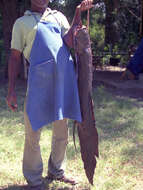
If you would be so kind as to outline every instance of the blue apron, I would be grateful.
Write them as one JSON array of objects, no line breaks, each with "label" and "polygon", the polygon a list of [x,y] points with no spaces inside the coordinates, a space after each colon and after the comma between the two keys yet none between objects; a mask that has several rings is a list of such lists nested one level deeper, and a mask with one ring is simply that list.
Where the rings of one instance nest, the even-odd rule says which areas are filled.
[{"label": "blue apron", "polygon": [[143,39],[142,39],[136,51],[135,52],[134,56],[132,57],[128,65],[127,66],[127,67],[134,75],[138,77],[139,74],[143,72]]},{"label": "blue apron", "polygon": [[38,26],[34,42],[31,51],[29,60],[30,64],[28,79],[27,99],[26,108],[27,113],[33,130],[35,131],[44,126],[48,124],[57,120],[62,120],[63,118],[67,118],[75,120],[81,122],[81,115],[79,99],[77,84],[77,79],[73,62],[72,58],[69,51],[67,47],[64,43],[61,34],[61,29],[59,25],[55,23],[38,22],[37,26]]}]

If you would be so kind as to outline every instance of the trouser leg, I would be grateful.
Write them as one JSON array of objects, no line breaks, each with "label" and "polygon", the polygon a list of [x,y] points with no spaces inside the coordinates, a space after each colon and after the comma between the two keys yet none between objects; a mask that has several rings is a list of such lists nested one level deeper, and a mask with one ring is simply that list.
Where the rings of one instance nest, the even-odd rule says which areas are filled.
[{"label": "trouser leg", "polygon": [[36,132],[32,130],[31,125],[28,118],[26,111],[24,111],[25,130],[25,142],[23,160],[23,173],[25,178],[29,185],[34,186],[42,184],[42,176],[43,166],[40,149],[39,143],[40,139],[41,130],[36,131]]},{"label": "trouser leg", "polygon": [[60,177],[64,174],[65,166],[66,152],[66,148],[68,141],[68,130],[67,123],[68,123],[67,119],[62,120],[56,121],[55,120],[53,128],[52,143],[51,148],[51,152],[48,165],[48,171],[56,177]]}]

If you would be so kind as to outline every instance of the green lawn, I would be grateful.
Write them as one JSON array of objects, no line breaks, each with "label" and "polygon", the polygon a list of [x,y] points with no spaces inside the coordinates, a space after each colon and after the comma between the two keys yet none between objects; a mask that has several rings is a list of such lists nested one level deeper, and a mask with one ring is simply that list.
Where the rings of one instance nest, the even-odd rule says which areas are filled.
[{"label": "green lawn", "polygon": [[[96,123],[99,135],[99,148],[100,156],[98,160],[97,167],[95,172],[94,183],[93,187],[89,185],[85,175],[82,162],[80,157],[80,153],[78,143],[78,138],[76,138],[77,142],[78,152],[75,152],[72,137],[72,123],[70,120],[70,137],[67,152],[67,168],[66,173],[71,176],[76,176],[79,182],[77,186],[73,188],[71,186],[56,182],[49,185],[47,183],[47,190],[68,190],[72,189],[83,190],[139,190],[143,189],[143,102],[133,99],[115,96],[109,93],[101,86],[93,91],[93,97],[95,105],[95,111]],[[7,92],[7,86],[3,85],[0,89],[0,189],[15,190],[21,190],[24,188],[21,186],[26,184],[22,174],[22,161],[24,140],[23,106],[25,90],[25,86],[21,85],[17,88],[19,108],[17,113],[13,113],[10,111],[5,103],[5,99]],[[51,132],[52,125],[44,128],[41,137],[41,148],[44,165],[44,170],[43,177],[46,176],[48,156],[50,152]]]}]

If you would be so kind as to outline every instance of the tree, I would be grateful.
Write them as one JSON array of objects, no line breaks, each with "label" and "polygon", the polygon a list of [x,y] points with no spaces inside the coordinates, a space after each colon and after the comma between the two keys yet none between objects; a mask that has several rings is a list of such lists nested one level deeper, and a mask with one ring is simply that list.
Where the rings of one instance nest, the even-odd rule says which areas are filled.
[{"label": "tree", "polygon": [[4,41],[5,55],[5,76],[7,77],[8,60],[9,58],[10,48],[11,38],[12,28],[15,21],[19,16],[23,14],[24,10],[28,7],[29,3],[29,1],[27,0],[0,0],[0,11],[2,16],[3,34]]},{"label": "tree", "polygon": [[104,0],[106,12],[105,23],[105,43],[114,45],[117,41],[118,42],[120,34],[119,35],[119,31],[118,27],[119,28],[117,20],[118,8],[119,10],[120,3],[119,5],[120,1],[118,0],[109,0],[111,1]]},{"label": "tree", "polygon": [[143,36],[143,0],[141,0],[141,18],[140,31],[140,35]]},{"label": "tree", "polygon": [[[104,9],[98,9],[98,12],[93,9],[90,12],[90,27],[92,42],[93,40],[97,46],[98,43],[100,47],[104,45],[104,40],[106,44],[112,44],[113,47],[117,42],[119,47],[125,49],[131,43],[138,43],[138,42],[142,36],[143,32],[143,0],[94,0],[94,4],[97,5],[100,3],[104,4]],[[7,65],[9,54],[11,38],[11,34],[13,25],[17,17],[22,16],[24,12],[30,5],[30,0],[0,0],[0,14],[2,18],[2,25],[5,53],[5,65]],[[82,0],[55,0],[49,4],[53,9],[58,9],[64,13],[67,17],[70,23],[71,23],[76,7]],[[82,16],[83,23],[86,24],[86,11]]]},{"label": "tree", "polygon": [[7,69],[9,54],[11,38],[11,34],[12,28],[14,22],[17,17],[17,13],[16,8],[17,0],[1,0],[0,3],[0,11],[2,16],[3,34],[4,40],[5,56],[6,67]]}]

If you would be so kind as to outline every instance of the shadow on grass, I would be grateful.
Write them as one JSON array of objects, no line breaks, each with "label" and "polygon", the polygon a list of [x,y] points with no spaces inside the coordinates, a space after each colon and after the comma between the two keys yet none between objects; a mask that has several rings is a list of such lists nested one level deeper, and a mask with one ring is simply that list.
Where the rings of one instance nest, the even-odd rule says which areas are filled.
[{"label": "shadow on grass", "polygon": [[93,98],[95,105],[95,114],[96,124],[100,134],[103,134],[101,140],[105,140],[112,141],[113,138],[117,138],[122,136],[127,137],[125,136],[131,132],[138,133],[138,134],[143,132],[143,130],[139,127],[138,122],[141,121],[141,112],[139,109],[139,102],[136,102],[136,100],[132,101],[130,98],[126,99],[114,96],[110,93],[107,92],[103,86],[100,87],[94,90],[93,94]]},{"label": "shadow on grass", "polygon": [[[142,102],[138,102],[138,100],[136,99],[125,98],[113,95],[113,94],[107,92],[105,88],[101,87],[94,90],[93,97],[95,104],[95,112],[96,124],[98,131],[100,144],[107,145],[107,148],[111,149],[111,146],[122,146],[122,149],[120,153],[121,161],[121,162],[126,163],[130,162],[132,165],[138,167],[136,168],[141,168],[142,166],[142,158],[143,154],[142,150],[143,130],[142,126],[143,116]],[[131,146],[126,146],[129,145]]]},{"label": "shadow on grass", "polygon": [[122,149],[121,154],[122,158],[128,162],[129,160],[134,164],[132,165],[139,167],[137,168],[141,168],[142,166],[142,160],[143,154],[142,150],[143,144],[135,144],[131,147],[127,147]]},{"label": "shadow on grass", "polygon": [[28,190],[27,186],[25,185],[11,185],[13,186],[1,187],[0,186],[0,190]]},{"label": "shadow on grass", "polygon": [[[4,187],[0,187],[0,190],[30,190],[30,188],[26,185],[11,185],[13,186]],[[45,190],[73,190],[77,188],[75,187],[63,187],[61,188],[56,186],[56,185],[51,187],[48,185],[46,185]],[[87,189],[81,189],[84,190],[89,190]]]}]

